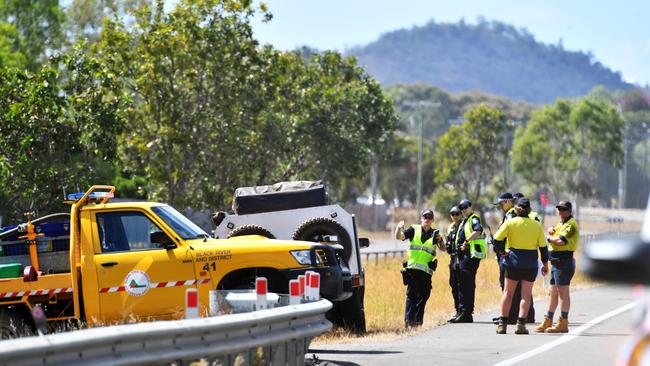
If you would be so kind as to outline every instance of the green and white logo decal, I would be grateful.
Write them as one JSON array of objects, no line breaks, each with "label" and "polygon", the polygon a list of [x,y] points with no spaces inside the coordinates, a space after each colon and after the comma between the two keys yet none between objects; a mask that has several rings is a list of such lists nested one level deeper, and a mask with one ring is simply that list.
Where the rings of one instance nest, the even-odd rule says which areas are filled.
[{"label": "green and white logo decal", "polygon": [[139,270],[133,270],[127,274],[124,283],[125,288],[128,293],[132,296],[142,296],[148,292],[150,284],[150,279],[146,272]]}]

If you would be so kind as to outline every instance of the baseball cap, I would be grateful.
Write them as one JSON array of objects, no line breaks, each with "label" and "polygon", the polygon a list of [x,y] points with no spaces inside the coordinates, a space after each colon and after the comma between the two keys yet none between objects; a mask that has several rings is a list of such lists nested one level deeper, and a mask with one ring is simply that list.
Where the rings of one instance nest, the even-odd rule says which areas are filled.
[{"label": "baseball cap", "polygon": [[571,202],[567,201],[561,201],[554,207],[558,208],[562,208],[568,210],[572,210],[572,206]]},{"label": "baseball cap", "polygon": [[525,209],[529,209],[531,208],[529,199],[525,197],[523,197],[518,199],[517,200],[515,204],[515,205],[521,207]]},{"label": "baseball cap", "polygon": [[518,199],[524,197],[525,197],[522,193],[518,192],[516,193],[515,193],[512,195],[514,199]]},{"label": "baseball cap", "polygon": [[495,205],[497,205],[506,200],[510,200],[514,199],[513,195],[511,193],[507,192],[504,192],[500,194],[496,202],[492,203]]},{"label": "baseball cap", "polygon": [[423,217],[429,219],[433,219],[433,215],[434,215],[433,211],[429,209],[424,209],[421,213],[421,217]]},{"label": "baseball cap", "polygon": [[454,206],[450,209],[449,213],[452,215],[456,215],[461,214],[461,210],[456,206]]},{"label": "baseball cap", "polygon": [[462,210],[463,209],[467,207],[468,207],[472,206],[472,202],[467,199],[464,199],[460,201],[458,205],[458,208]]}]

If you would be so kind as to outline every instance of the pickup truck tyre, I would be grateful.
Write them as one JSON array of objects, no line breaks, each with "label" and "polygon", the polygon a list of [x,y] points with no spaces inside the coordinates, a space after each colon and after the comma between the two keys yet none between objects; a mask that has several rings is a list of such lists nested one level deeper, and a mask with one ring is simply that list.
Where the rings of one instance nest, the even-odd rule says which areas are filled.
[{"label": "pickup truck tyre", "polygon": [[32,328],[22,315],[14,308],[10,309],[8,308],[0,309],[0,339],[11,339],[32,335],[34,332]]},{"label": "pickup truck tyre", "polygon": [[366,328],[364,304],[364,299],[365,287],[353,288],[353,295],[346,300],[334,303],[334,310],[336,314],[336,324],[345,328],[358,335],[362,335],[366,333]]},{"label": "pickup truck tyre", "polygon": [[350,259],[352,248],[352,242],[350,236],[344,227],[334,220],[326,217],[314,217],[303,222],[294,232],[292,236],[292,240],[299,240],[317,242],[321,242],[323,241],[322,237],[328,235],[336,235],[339,243],[344,249],[344,256],[347,263]]},{"label": "pickup truck tyre", "polygon": [[252,235],[258,235],[263,236],[270,239],[275,239],[275,236],[269,231],[261,226],[249,224],[250,225],[243,225],[236,228],[229,233],[227,237],[228,238],[239,236]]}]

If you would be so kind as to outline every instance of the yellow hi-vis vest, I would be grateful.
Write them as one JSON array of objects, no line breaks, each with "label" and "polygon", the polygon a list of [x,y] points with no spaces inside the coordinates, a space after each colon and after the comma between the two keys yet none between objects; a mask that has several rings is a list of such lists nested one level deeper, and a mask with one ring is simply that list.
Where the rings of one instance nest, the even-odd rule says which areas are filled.
[{"label": "yellow hi-vis vest", "polygon": [[[470,254],[471,258],[487,259],[486,242],[485,237],[482,232],[481,235],[477,238],[468,242],[470,249]],[[465,238],[468,238],[473,231],[472,224],[472,217],[476,217],[480,223],[481,219],[476,213],[472,213],[467,219],[464,226],[464,230]]]},{"label": "yellow hi-vis vest", "polygon": [[408,251],[408,259],[406,269],[413,269],[422,270],[432,276],[433,271],[429,268],[428,263],[436,258],[436,250],[434,244],[433,246],[434,235],[423,243],[421,242],[422,232],[422,227],[419,225],[411,225],[414,229],[414,236],[410,241],[410,245]]}]

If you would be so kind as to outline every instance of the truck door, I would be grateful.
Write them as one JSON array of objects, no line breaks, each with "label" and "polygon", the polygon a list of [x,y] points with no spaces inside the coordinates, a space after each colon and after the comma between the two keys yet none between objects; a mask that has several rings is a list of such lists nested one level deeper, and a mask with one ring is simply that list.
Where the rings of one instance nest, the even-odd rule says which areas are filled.
[{"label": "truck door", "polygon": [[149,217],[143,211],[121,211],[97,212],[95,220],[99,238],[99,252],[94,257],[98,280],[100,313],[104,321],[122,321],[137,317],[164,319],[178,317],[184,313],[185,295],[186,288],[196,286],[192,255],[191,251],[176,241]]}]

